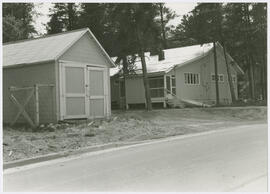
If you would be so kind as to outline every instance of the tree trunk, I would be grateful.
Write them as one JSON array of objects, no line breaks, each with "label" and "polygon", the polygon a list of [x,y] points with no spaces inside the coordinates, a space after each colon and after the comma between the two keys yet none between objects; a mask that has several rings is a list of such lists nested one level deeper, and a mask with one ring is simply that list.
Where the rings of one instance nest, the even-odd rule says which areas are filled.
[{"label": "tree trunk", "polygon": [[262,44],[262,76],[261,74],[262,78],[262,83],[263,81],[262,90],[262,94],[263,100],[267,100],[267,62],[266,57],[267,59],[267,54],[266,50],[267,48],[267,44],[266,46],[267,41],[265,36],[263,36],[262,41],[263,39]]},{"label": "tree trunk", "polygon": [[247,56],[246,55],[246,59],[248,66],[248,74],[249,86],[250,98],[254,100],[255,98],[255,93],[254,84],[253,69],[253,65],[249,57]]},{"label": "tree trunk", "polygon": [[163,14],[163,7],[162,3],[159,3],[160,14],[161,18],[161,27],[163,42],[162,40],[163,45],[163,49],[167,49],[167,43],[165,31],[164,21]]},{"label": "tree trunk", "polygon": [[253,53],[252,50],[253,48],[250,42],[251,40],[249,39],[251,39],[249,31],[250,27],[250,22],[249,7],[249,3],[245,3],[244,5],[245,15],[245,22],[246,28],[245,32],[246,46],[246,50],[247,54],[246,59],[248,66],[249,73],[248,76],[249,81],[250,97],[251,99],[255,100],[255,88],[254,75],[253,56],[252,58]]},{"label": "tree trunk", "polygon": [[263,101],[265,99],[265,95],[264,91],[265,93],[264,88],[264,64],[262,64],[261,69],[261,78],[260,83],[261,81],[261,95]]},{"label": "tree trunk", "polygon": [[233,105],[236,101],[235,93],[233,84],[232,79],[230,67],[228,63],[226,52],[225,44],[223,41],[223,51],[225,60],[227,73],[228,77],[228,79],[230,90],[232,102]]},{"label": "tree trunk", "polygon": [[265,51],[263,54],[263,78],[264,82],[263,89],[264,92],[263,97],[264,100],[267,100],[267,59],[266,61],[267,56],[265,55],[267,55]]},{"label": "tree trunk", "polygon": [[140,56],[142,65],[143,73],[143,79],[145,91],[146,103],[146,107],[148,111],[152,110],[152,105],[150,93],[149,81],[148,78],[146,65],[144,53],[141,49],[140,54]]},{"label": "tree trunk", "polygon": [[149,82],[147,72],[146,64],[145,59],[144,52],[141,39],[140,33],[138,29],[137,30],[137,36],[139,48],[139,55],[141,59],[142,68],[143,72],[143,80],[145,92],[146,103],[146,107],[148,111],[151,111],[152,109],[152,105],[150,91]]},{"label": "tree trunk", "polygon": [[125,56],[120,57],[122,58],[123,62],[123,75],[124,89],[124,95],[125,93],[124,100],[124,104],[123,109],[125,110],[127,109],[126,104],[126,77],[128,73],[128,66],[127,57]]},{"label": "tree trunk", "polygon": [[215,74],[215,78],[216,94],[216,105],[218,106],[220,105],[219,98],[219,92],[218,73],[217,61],[216,50],[216,46],[215,42],[213,42],[214,58],[214,64]]},{"label": "tree trunk", "polygon": [[68,21],[67,30],[73,30],[74,28],[74,13],[73,6],[74,8],[74,3],[68,3],[67,7],[68,5]]}]

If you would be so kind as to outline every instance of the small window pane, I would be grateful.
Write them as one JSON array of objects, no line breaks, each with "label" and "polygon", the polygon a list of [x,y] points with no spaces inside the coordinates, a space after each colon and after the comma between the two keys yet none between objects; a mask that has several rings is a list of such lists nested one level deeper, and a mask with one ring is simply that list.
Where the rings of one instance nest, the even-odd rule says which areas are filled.
[{"label": "small window pane", "polygon": [[172,88],[172,92],[175,96],[176,94],[176,88]]},{"label": "small window pane", "polygon": [[[199,74],[197,73],[184,73],[185,77],[185,84],[193,84],[191,85],[199,84]],[[176,84],[175,80],[174,79],[174,84]],[[172,86],[175,87],[175,85]]]},{"label": "small window pane", "polygon": [[164,93],[163,89],[151,89],[150,92],[151,97],[153,98],[160,97],[164,97]]},{"label": "small window pane", "polygon": [[150,77],[149,82],[149,87],[151,88],[155,88],[164,87],[164,84],[163,77],[159,78],[153,78],[151,79]]},{"label": "small window pane", "polygon": [[175,87],[176,86],[176,82],[175,78],[172,78],[172,86]]},{"label": "small window pane", "polygon": [[219,81],[222,82],[224,81],[224,76],[222,75],[219,76]]},{"label": "small window pane", "polygon": [[166,86],[167,90],[170,90],[171,86],[170,81],[170,76],[166,76]]}]

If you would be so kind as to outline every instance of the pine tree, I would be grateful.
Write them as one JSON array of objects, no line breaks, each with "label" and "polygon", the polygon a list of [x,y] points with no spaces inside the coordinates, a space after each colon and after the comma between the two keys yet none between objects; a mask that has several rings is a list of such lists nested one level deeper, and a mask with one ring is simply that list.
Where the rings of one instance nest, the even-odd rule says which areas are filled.
[{"label": "pine tree", "polygon": [[[158,14],[158,8],[156,4],[146,3],[134,3],[130,4],[118,4],[114,5],[112,13],[112,17],[114,22],[116,26],[116,34],[115,45],[118,45],[117,56],[125,60],[128,55],[135,55],[137,52],[142,63],[143,77],[143,81],[145,90],[145,94],[147,110],[151,110],[152,108],[150,92],[148,78],[147,70],[144,53],[146,51],[150,51],[160,43],[160,27],[155,20]],[[125,62],[124,73],[127,69],[126,64]]]},{"label": "pine tree", "polygon": [[168,48],[167,37],[167,31],[169,31],[170,27],[167,26],[168,22],[176,17],[176,16],[175,12],[170,9],[167,7],[166,7],[164,3],[158,3],[159,13],[160,17],[160,21],[157,22],[160,22],[162,37],[162,45],[163,49],[167,49]]},{"label": "pine tree", "polygon": [[3,8],[2,6],[3,14],[3,42],[15,41],[16,40],[26,39],[31,37],[36,33],[35,29],[33,25],[33,15],[35,15],[34,8],[34,4],[32,3],[3,3]]},{"label": "pine tree", "polygon": [[78,18],[77,7],[75,3],[54,3],[54,7],[50,9],[50,13],[51,12],[49,16],[50,17],[50,21],[48,22],[46,27],[47,29],[47,33],[50,34],[58,33],[64,31],[77,29],[77,22]]}]

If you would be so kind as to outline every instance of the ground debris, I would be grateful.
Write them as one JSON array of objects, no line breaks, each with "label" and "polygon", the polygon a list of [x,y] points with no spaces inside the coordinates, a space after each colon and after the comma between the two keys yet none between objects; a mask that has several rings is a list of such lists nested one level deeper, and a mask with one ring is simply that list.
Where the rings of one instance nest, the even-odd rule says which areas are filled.
[{"label": "ground debris", "polygon": [[11,156],[13,153],[13,151],[11,150],[8,155],[9,156]]},{"label": "ground debris", "polygon": [[260,108],[237,109],[233,108],[221,109],[210,108],[204,109],[200,108],[186,109],[174,109],[154,110],[150,112],[144,111],[133,111],[117,112],[113,114],[111,118],[94,120],[75,123],[67,123],[63,122],[56,124],[50,123],[41,125],[33,132],[31,128],[23,127],[14,128],[8,127],[4,127],[3,132],[3,156],[4,162],[20,159],[23,159],[51,153],[69,151],[83,147],[104,144],[114,142],[128,142],[155,139],[178,135],[201,132],[209,130],[216,130],[231,126],[241,125],[249,123],[260,122],[267,122],[267,108],[262,107]]}]

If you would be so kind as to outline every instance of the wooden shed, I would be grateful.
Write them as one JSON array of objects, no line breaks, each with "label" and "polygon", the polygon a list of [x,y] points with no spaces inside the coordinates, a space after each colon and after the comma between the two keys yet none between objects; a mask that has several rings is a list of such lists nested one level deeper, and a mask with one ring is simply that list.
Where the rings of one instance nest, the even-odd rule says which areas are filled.
[{"label": "wooden shed", "polygon": [[66,119],[94,118],[108,117],[111,113],[110,100],[110,88],[109,69],[115,65],[106,52],[89,29],[87,28],[34,39],[8,43],[3,45],[3,122],[8,123],[23,122],[28,121],[31,125],[36,125],[40,123],[48,123],[55,122]]}]

